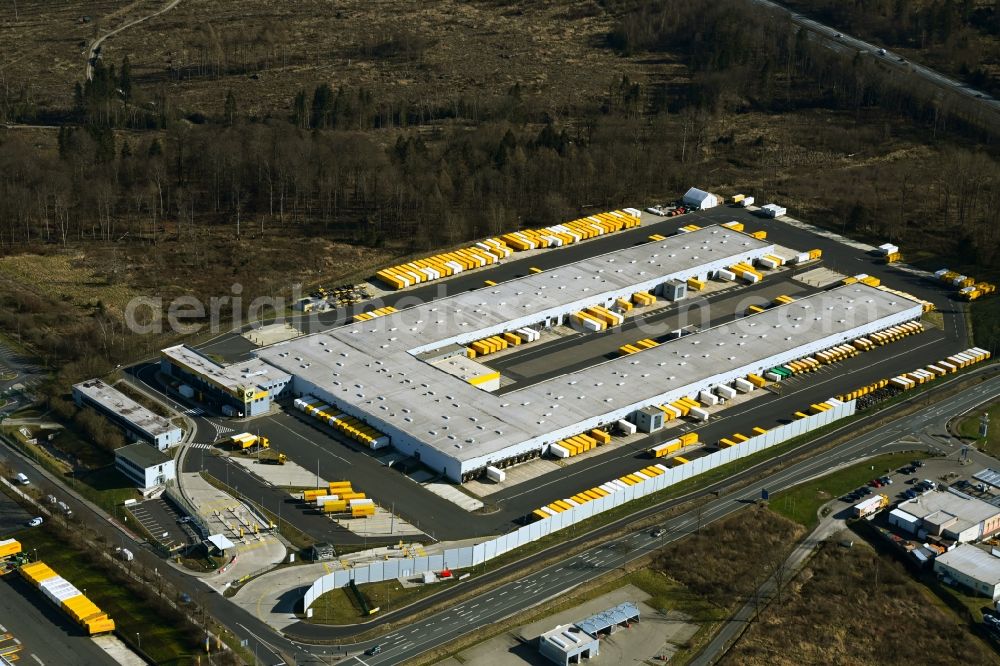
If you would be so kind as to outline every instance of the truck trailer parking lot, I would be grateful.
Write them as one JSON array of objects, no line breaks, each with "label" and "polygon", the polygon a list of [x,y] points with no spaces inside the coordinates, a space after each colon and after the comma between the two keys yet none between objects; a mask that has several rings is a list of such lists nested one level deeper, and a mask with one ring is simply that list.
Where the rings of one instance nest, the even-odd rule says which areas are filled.
[{"label": "truck trailer parking lot", "polygon": [[[794,413],[831,397],[913,368],[914,353],[941,357],[965,348],[963,319],[960,305],[939,288],[919,276],[880,263],[862,248],[850,246],[785,221],[764,219],[742,208],[721,207],[662,220],[644,213],[642,227],[555,250],[539,251],[524,259],[513,258],[488,268],[440,281],[433,286],[436,294],[470,294],[457,302],[481,309],[484,295],[499,298],[507,292],[516,298],[518,281],[504,288],[504,281],[539,274],[528,268],[541,268],[542,274],[604,252],[628,248],[655,255],[655,246],[682,247],[648,240],[652,232],[669,235],[684,225],[740,221],[749,231],[766,230],[766,240],[759,247],[819,248],[823,259],[806,268],[814,274],[817,267],[847,275],[863,272],[884,279],[886,284],[935,303],[940,313],[939,325],[928,322],[925,331],[864,355],[821,367],[817,372],[793,376],[729,410],[720,411],[704,424],[681,419],[638,443],[590,452],[578,464],[537,475],[517,475],[520,484],[503,484],[489,496],[490,516],[473,514],[422,488],[400,471],[429,465],[430,477],[443,472],[456,480],[458,472],[452,472],[427,449],[412,446],[386,459],[343,433],[292,409],[288,397],[280,402],[290,414],[272,414],[252,420],[254,429],[267,436],[295,462],[328,478],[352,477],[381,507],[394,507],[401,516],[438,538],[495,533],[513,524],[542,501],[570,495],[608,477],[632,472],[648,463],[645,450],[654,443],[666,441],[680,432],[697,431],[705,451],[712,451],[720,439],[756,426],[766,429],[789,421]],[[668,304],[640,318],[625,318],[625,325],[597,333],[573,332],[480,360],[484,368],[502,373],[504,383],[496,393],[473,390],[455,413],[441,405],[455,394],[437,390],[427,380],[423,398],[430,401],[422,418],[428,433],[436,429],[430,423],[438,421],[439,451],[458,460],[468,459],[464,434],[448,446],[448,434],[470,406],[496,399],[534,403],[556,395],[551,387],[575,388],[563,378],[585,377],[596,367],[613,368],[621,346],[642,338],[664,343],[670,332],[696,318],[699,325],[689,326],[686,332],[717,328],[743,318],[747,304],[769,305],[778,296],[790,296],[793,303],[828,297],[830,285],[796,281],[797,269],[770,274],[759,284],[744,286],[737,282],[710,290],[704,298],[693,292],[684,300]],[[277,345],[258,352],[268,362],[275,362],[294,377],[297,369],[307,377],[317,363],[326,363],[328,336],[312,336]],[[358,413],[353,406],[343,418],[358,416],[360,422],[376,426],[370,430],[380,436],[389,424],[382,415],[391,386],[366,383],[394,371],[376,360],[369,367],[360,366],[349,373],[362,388],[349,387],[354,393],[379,395]],[[446,299],[424,305],[424,316],[411,308],[364,323],[376,335],[393,336],[393,331],[377,333],[389,327],[402,334],[402,327],[449,306]],[[430,291],[430,285],[385,294],[377,307]],[[493,434],[500,446],[510,450],[512,434],[523,430],[523,423],[510,431],[509,424],[489,426],[502,434]],[[240,478],[241,492],[253,498],[255,483],[269,494],[276,491],[254,477]],[[293,380],[293,394],[312,397],[323,393],[313,380],[305,390]],[[689,246],[716,226],[677,237]],[[335,392],[328,395],[343,413],[349,391]],[[622,381],[612,373],[595,381],[611,386]],[[593,387],[585,393],[591,402],[604,400]],[[337,322],[337,312],[317,316],[318,321]],[[408,417],[400,406],[396,419],[403,425]],[[414,351],[422,355],[434,347],[425,343]],[[346,360],[342,355],[328,366],[333,369]],[[188,456],[184,468],[191,470],[195,456]],[[517,305],[503,304],[497,309],[498,314]],[[652,360],[655,351],[634,357]],[[474,315],[469,321],[479,325],[482,315]],[[495,282],[497,287],[483,287],[485,279]],[[732,239],[744,236],[724,229]],[[418,375],[408,372],[402,377],[414,379]],[[586,425],[566,427],[586,431]],[[459,343],[470,336],[461,333]]]}]

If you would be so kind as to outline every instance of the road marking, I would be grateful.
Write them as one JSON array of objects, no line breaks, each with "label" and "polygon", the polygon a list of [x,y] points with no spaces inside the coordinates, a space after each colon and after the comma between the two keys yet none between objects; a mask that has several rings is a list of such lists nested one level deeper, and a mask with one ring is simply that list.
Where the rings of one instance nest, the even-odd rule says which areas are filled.
[{"label": "road marking", "polygon": [[339,456],[333,453],[328,449],[323,447],[290,428],[279,421],[271,419],[271,423],[284,429],[295,436],[307,442],[313,446],[320,449],[325,453],[343,462],[349,466],[353,464],[346,459]]},{"label": "road marking", "polygon": [[39,664],[39,665],[44,666],[44,662],[36,655],[32,652],[30,656]]}]

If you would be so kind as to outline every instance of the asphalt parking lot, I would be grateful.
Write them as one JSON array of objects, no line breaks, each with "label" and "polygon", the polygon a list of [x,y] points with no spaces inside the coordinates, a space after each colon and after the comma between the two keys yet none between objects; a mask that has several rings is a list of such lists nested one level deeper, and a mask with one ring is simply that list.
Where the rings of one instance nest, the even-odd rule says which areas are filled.
[{"label": "asphalt parking lot", "polygon": [[[889,471],[875,468],[868,483],[838,498],[833,505],[834,511],[848,510],[856,504],[876,494],[885,494],[889,499],[890,507],[908,500],[907,491],[911,491],[911,496],[918,496],[946,487],[951,487],[963,493],[1000,506],[1000,489],[982,483],[973,476],[985,468],[985,457],[980,454],[974,455],[967,464],[961,464],[959,455],[955,454],[946,458],[932,458],[901,466]],[[883,483],[887,478],[891,483]]]},{"label": "asphalt parking lot", "polygon": [[[773,243],[800,250],[823,249],[822,266],[846,274],[867,273],[880,278],[888,285],[936,303],[944,324],[810,374],[784,381],[777,388],[781,395],[761,391],[755,400],[722,412],[705,425],[686,424],[659,432],[639,444],[597,455],[569,469],[558,470],[492,494],[495,511],[486,515],[472,514],[422,489],[359,448],[292,415],[282,414],[254,420],[252,425],[305,469],[318,468],[324,478],[348,478],[385,508],[394,506],[398,514],[438,538],[457,538],[505,530],[538,505],[571,495],[650,464],[643,450],[682,431],[698,430],[701,441],[711,444],[735,432],[788,422],[793,413],[811,404],[944,357],[966,347],[963,307],[950,291],[922,277],[882,263],[872,254],[796,225],[760,217],[745,209],[722,206],[660,221],[644,214],[644,226],[560,249],[514,259],[500,265],[385,296],[377,305],[390,305],[404,297],[429,300],[482,286],[485,279],[501,282],[525,275],[532,265],[547,270],[602,253],[644,243],[653,232],[668,235],[687,223],[703,225],[735,220],[745,223],[748,231],[765,230]],[[584,357],[604,358],[640,332],[626,328],[625,332],[554,341],[498,359],[496,363],[525,383],[568,371]],[[816,289],[790,280],[788,274],[777,274],[752,287],[737,287],[710,298],[714,310],[730,311],[722,318],[732,318],[740,302],[750,297],[770,298],[781,292],[797,297]],[[212,342],[204,350],[234,359],[245,355],[249,349],[244,338],[232,335]],[[241,493],[264,501],[277,490],[250,476],[239,479]],[[332,312],[314,318],[322,328],[344,321],[344,314]],[[669,307],[660,316],[665,328],[674,324]],[[185,461],[186,471],[216,463],[195,464],[192,454]]]},{"label": "asphalt parking lot", "polygon": [[152,499],[129,507],[129,512],[160,544],[169,549],[173,549],[185,546],[198,540],[197,536],[192,529],[178,522],[182,516],[170,503],[163,499]]}]

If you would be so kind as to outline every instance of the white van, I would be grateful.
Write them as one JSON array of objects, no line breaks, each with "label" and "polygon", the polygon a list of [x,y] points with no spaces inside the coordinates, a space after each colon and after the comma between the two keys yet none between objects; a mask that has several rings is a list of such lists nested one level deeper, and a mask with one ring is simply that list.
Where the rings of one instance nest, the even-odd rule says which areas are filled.
[{"label": "white van", "polygon": [[15,478],[18,483],[22,485],[29,485],[30,481],[26,475],[22,473],[18,473]]}]

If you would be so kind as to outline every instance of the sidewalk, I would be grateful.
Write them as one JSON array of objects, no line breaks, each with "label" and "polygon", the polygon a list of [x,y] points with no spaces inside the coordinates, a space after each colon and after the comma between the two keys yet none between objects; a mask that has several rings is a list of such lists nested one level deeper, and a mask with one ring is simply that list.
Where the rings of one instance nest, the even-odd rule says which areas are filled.
[{"label": "sidewalk", "polygon": [[279,631],[298,621],[294,614],[295,610],[300,604],[304,590],[323,575],[348,568],[354,564],[384,559],[388,556],[429,555],[441,552],[445,549],[476,543],[478,538],[459,542],[437,543],[424,548],[418,544],[404,544],[402,549],[395,547],[379,547],[346,555],[337,560],[285,567],[264,574],[248,582],[230,600],[256,617]]}]

